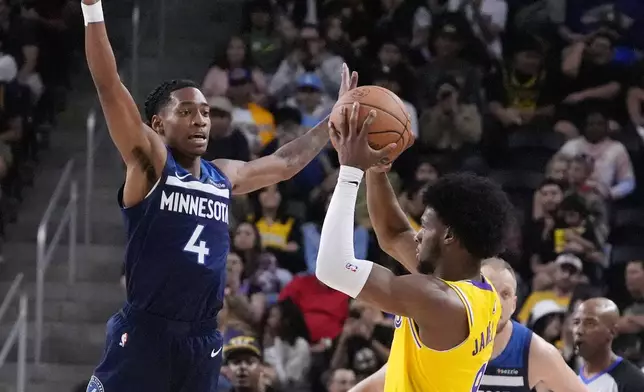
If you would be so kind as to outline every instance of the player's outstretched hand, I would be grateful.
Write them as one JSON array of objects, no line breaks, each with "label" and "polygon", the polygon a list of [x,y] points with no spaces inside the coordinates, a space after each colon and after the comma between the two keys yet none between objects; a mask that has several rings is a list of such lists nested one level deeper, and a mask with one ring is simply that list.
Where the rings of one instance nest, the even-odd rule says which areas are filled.
[{"label": "player's outstretched hand", "polygon": [[354,71],[351,73],[346,63],[343,63],[342,70],[342,78],[341,85],[339,91],[338,97],[342,96],[347,92],[351,90],[356,88],[358,84],[358,73]]},{"label": "player's outstretched hand", "polygon": [[359,108],[360,104],[355,102],[350,112],[344,107],[342,107],[341,120],[339,124],[330,123],[330,136],[338,152],[338,156],[340,164],[366,170],[375,165],[387,163],[387,155],[397,147],[394,142],[380,150],[375,150],[369,146],[368,139],[368,127],[374,120],[376,116],[376,111],[372,109],[363,124],[358,125]]}]

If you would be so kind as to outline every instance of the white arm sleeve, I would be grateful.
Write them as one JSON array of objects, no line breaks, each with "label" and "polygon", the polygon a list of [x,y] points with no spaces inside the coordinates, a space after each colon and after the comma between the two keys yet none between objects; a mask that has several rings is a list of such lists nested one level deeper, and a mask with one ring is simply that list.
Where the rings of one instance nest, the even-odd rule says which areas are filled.
[{"label": "white arm sleeve", "polygon": [[320,243],[316,266],[316,276],[323,283],[354,298],[358,296],[369,276],[373,263],[369,261],[356,259],[354,255],[354,223],[355,207],[359,185],[363,176],[363,171],[353,167],[341,166],[336,186],[322,227]]}]

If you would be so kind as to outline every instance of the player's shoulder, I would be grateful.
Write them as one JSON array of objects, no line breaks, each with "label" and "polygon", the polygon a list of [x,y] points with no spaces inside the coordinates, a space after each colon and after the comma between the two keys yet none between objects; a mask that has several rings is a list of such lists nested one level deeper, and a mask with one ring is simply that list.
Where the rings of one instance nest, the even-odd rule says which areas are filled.
[{"label": "player's shoulder", "polygon": [[201,160],[202,164],[202,168],[205,172],[209,179],[213,182],[215,186],[219,185],[221,186],[230,187],[230,181],[222,168],[218,167],[218,165],[221,165],[223,160],[219,160],[217,165],[212,161],[207,160],[202,158]]}]

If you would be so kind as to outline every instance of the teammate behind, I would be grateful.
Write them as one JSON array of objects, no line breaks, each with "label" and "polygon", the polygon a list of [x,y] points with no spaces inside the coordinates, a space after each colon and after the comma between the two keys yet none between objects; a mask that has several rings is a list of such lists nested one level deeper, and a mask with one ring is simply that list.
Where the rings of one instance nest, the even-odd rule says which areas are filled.
[{"label": "teammate behind", "polygon": [[583,362],[579,376],[591,392],[640,392],[644,390],[644,373],[637,367],[625,359],[616,355],[612,350],[613,339],[616,335],[616,325],[619,318],[619,310],[614,302],[606,298],[592,298],[582,303],[573,314],[572,324],[575,349]]},{"label": "teammate behind", "polygon": [[[221,308],[224,293],[226,257],[229,248],[228,217],[231,194],[243,194],[290,178],[308,164],[328,142],[328,127],[324,121],[303,136],[283,146],[272,155],[249,162],[222,159],[211,162],[199,158],[205,153],[209,137],[210,123],[208,102],[193,82],[173,81],[164,83],[151,93],[146,101],[144,122],[132,97],[120,81],[114,56],[107,36],[100,0],[81,0],[85,22],[86,56],[112,138],[126,165],[126,180],[118,196],[126,223],[128,242],[125,258],[127,285],[127,305],[109,320],[104,356],[89,383],[87,391],[175,391],[208,392],[216,389],[221,360],[221,335],[217,332],[216,315]],[[350,77],[345,65],[340,95],[357,84],[357,73]]]},{"label": "teammate behind", "polygon": [[426,274],[415,274],[397,277],[389,270],[369,261],[354,259],[353,231],[356,196],[363,172],[379,162],[392,146],[376,152],[367,145],[366,130],[375,115],[373,111],[359,130],[357,122],[359,104],[355,104],[349,117],[346,110],[343,123],[333,125],[331,135],[337,148],[341,167],[337,184],[323,225],[316,274],[322,282],[350,296],[372,304],[387,312],[398,315],[395,322],[396,329],[386,372],[385,391],[463,392],[477,390],[492,352],[492,343],[501,313],[500,302],[493,288],[480,273],[481,260],[494,255],[500,250],[507,218],[511,205],[500,187],[483,178],[470,175],[452,175],[441,178],[425,194],[425,210],[420,231],[416,236],[409,226],[409,236],[399,245],[415,250],[419,268]]},{"label": "teammate behind", "polygon": [[481,392],[530,392],[535,388],[537,392],[589,392],[573,371],[568,367],[559,351],[553,346],[521,324],[510,319],[516,308],[516,295],[517,283],[514,271],[510,265],[502,259],[492,258],[484,261],[481,271],[497,290],[502,304],[502,313],[494,342],[494,349],[491,360],[488,364],[480,388]]}]

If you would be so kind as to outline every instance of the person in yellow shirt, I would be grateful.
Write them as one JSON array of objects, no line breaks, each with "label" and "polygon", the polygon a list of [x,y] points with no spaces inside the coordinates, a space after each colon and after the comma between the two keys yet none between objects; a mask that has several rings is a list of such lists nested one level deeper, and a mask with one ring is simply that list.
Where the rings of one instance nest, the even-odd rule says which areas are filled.
[{"label": "person in yellow shirt", "polygon": [[[376,114],[372,111],[360,131],[357,127],[358,104],[354,104],[352,110],[346,109],[341,124],[332,124],[331,137],[337,149],[341,166],[336,187],[323,226],[315,276],[326,285],[396,316],[395,323],[396,330],[386,370],[377,373],[382,377],[386,372],[384,387],[385,392],[460,392],[477,390],[493,350],[493,341],[501,314],[501,304],[494,288],[480,273],[481,261],[499,253],[512,205],[499,186],[487,179],[469,174],[448,175],[438,180],[424,195],[425,211],[421,220],[421,230],[417,233],[411,228],[392,191],[371,187],[370,177],[379,177],[387,183],[386,174],[369,171],[367,178],[367,198],[376,233],[383,249],[410,269],[419,273],[396,276],[389,270],[366,260],[359,260],[354,257],[353,241],[354,211],[359,186],[365,171],[380,163],[393,146],[375,152],[368,145],[366,128]],[[387,200],[374,209],[371,202],[374,196]],[[383,237],[384,230],[397,226],[397,231]]]},{"label": "person in yellow shirt", "polygon": [[583,268],[582,262],[577,256],[570,254],[563,254],[558,256],[555,262],[556,267],[554,279],[554,287],[550,290],[536,291],[530,294],[524,303],[517,315],[517,320],[526,326],[530,321],[531,315],[536,305],[542,301],[552,300],[558,305],[564,308],[568,308],[573,291],[577,284],[581,275]]}]

